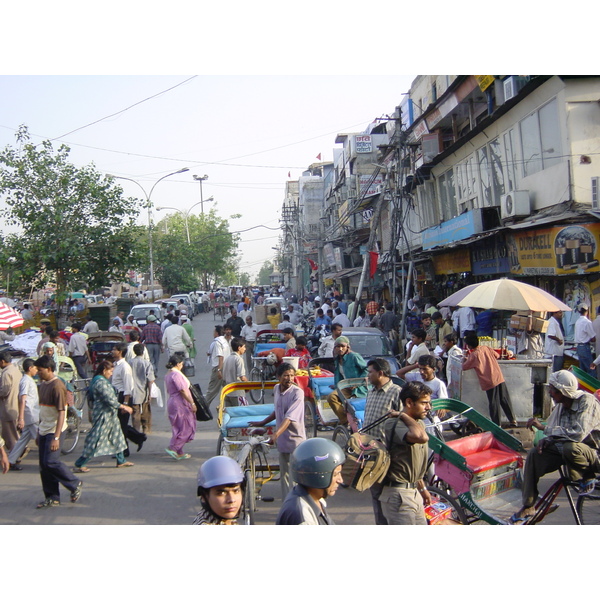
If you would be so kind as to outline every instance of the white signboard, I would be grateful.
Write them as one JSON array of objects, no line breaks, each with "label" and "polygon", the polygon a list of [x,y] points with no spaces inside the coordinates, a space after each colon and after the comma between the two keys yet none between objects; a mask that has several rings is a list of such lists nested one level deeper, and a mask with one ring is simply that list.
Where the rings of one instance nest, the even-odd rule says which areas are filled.
[{"label": "white signboard", "polygon": [[356,135],[355,138],[356,149],[356,153],[372,153],[372,142],[371,135]]}]

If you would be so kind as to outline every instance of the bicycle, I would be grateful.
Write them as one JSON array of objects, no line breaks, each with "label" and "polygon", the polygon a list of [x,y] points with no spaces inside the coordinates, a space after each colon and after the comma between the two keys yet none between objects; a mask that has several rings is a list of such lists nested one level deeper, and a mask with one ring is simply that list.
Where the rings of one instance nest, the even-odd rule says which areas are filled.
[{"label": "bicycle", "polygon": [[264,404],[265,398],[265,382],[274,380],[276,373],[276,366],[268,364],[267,357],[251,357],[254,365],[249,376],[249,381],[260,382],[263,386],[259,389],[249,389],[249,394],[251,401],[255,404]]},{"label": "bicycle", "polygon": [[[255,524],[255,516],[257,499],[266,502],[274,502],[274,497],[261,497],[261,491],[264,484],[270,481],[278,481],[279,466],[269,463],[267,455],[272,447],[268,438],[262,434],[266,431],[261,428],[252,430],[248,439],[239,441],[229,439],[224,437],[220,446],[221,454],[234,458],[243,470],[245,484],[241,512],[243,524],[250,525]],[[231,456],[231,449],[235,446],[241,446],[237,456]],[[266,472],[266,476],[261,475]]]},{"label": "bicycle", "polygon": [[[74,388],[73,392],[73,404],[67,406],[66,416],[67,426],[61,446],[61,453],[66,455],[71,453],[76,447],[78,443],[81,432],[82,434],[81,425],[83,414],[83,409],[87,396],[87,392],[91,379],[74,380],[70,385]],[[88,411],[92,408],[88,406]]]}]

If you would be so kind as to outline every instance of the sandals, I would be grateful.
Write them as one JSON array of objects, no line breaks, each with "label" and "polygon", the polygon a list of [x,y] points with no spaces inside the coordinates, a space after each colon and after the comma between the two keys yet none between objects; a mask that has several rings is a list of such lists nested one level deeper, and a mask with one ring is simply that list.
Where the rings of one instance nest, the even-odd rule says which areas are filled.
[{"label": "sandals", "polygon": [[164,450],[172,457],[172,458],[177,460],[178,458],[178,457],[177,453],[168,448]]},{"label": "sandals", "polygon": [[80,481],[75,489],[71,492],[70,497],[72,503],[74,503],[78,501],[81,496],[83,483],[84,482]]},{"label": "sandals", "polygon": [[191,459],[191,455],[186,453],[185,454],[179,455],[177,455],[177,460]]},{"label": "sandals", "polygon": [[125,463],[117,464],[116,467],[119,468],[126,467],[130,467],[134,466],[134,463],[130,462],[123,462]]},{"label": "sandals", "polygon": [[87,467],[83,466],[84,467],[75,468],[73,471],[73,472],[78,473],[85,473],[90,472],[91,469]]},{"label": "sandals", "polygon": [[42,509],[59,506],[60,505],[60,501],[51,499],[52,498],[46,498],[43,502],[39,503],[36,507],[36,509]]}]

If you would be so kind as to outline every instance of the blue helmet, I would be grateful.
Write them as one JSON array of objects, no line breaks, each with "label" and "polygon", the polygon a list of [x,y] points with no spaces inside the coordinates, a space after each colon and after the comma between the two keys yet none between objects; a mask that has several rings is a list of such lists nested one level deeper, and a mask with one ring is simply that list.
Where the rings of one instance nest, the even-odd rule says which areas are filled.
[{"label": "blue helmet", "polygon": [[344,452],[339,445],[328,439],[315,437],[305,440],[293,452],[290,459],[290,470],[291,476],[294,481],[307,487],[318,489],[325,489],[330,487],[334,469],[345,462],[346,457]]},{"label": "blue helmet", "polygon": [[217,486],[238,484],[242,483],[244,479],[244,475],[240,466],[234,459],[226,456],[215,456],[204,462],[200,468],[198,474],[198,486],[202,488],[207,489]]}]

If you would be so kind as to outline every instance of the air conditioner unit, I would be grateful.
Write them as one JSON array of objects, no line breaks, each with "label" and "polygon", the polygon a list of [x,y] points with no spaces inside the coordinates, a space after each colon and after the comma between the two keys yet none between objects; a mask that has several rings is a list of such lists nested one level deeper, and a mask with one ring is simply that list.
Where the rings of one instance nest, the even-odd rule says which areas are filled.
[{"label": "air conditioner unit", "polygon": [[531,213],[529,193],[526,191],[514,191],[501,196],[501,215],[502,219],[508,219],[521,216],[527,216]]},{"label": "air conditioner unit", "polygon": [[503,81],[504,87],[504,100],[505,102],[517,95],[527,82],[529,78],[520,76],[510,76]]}]

